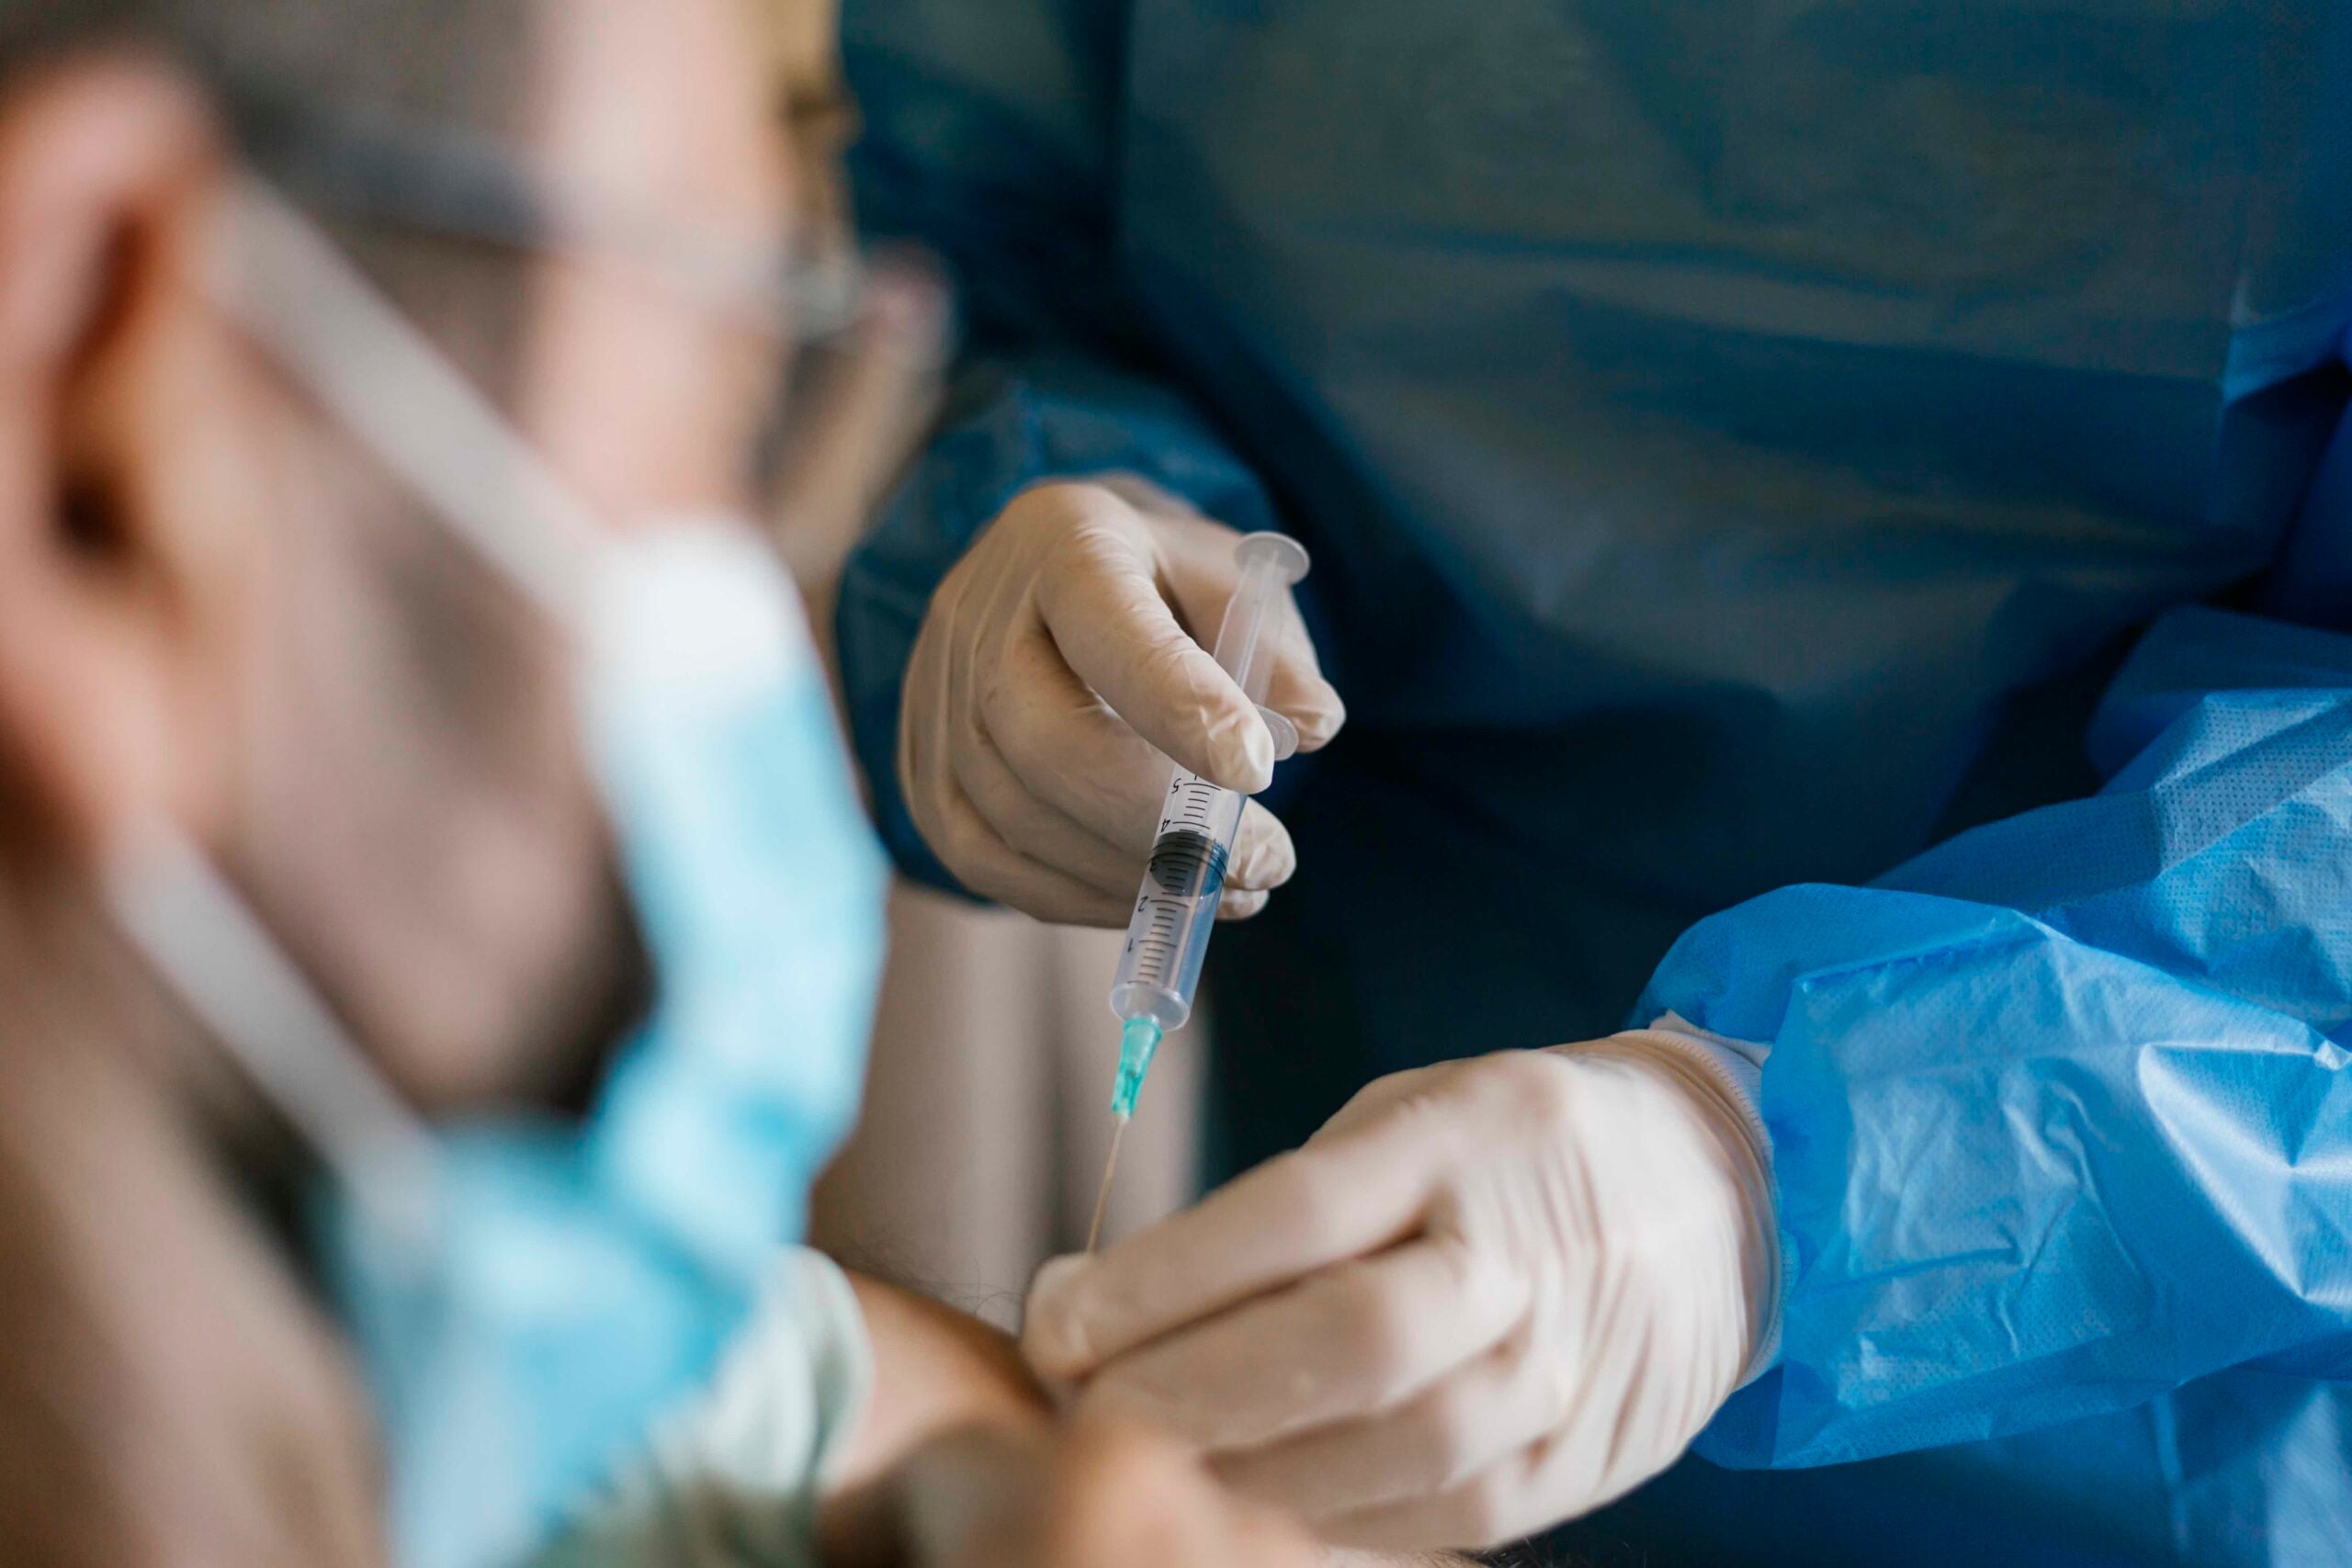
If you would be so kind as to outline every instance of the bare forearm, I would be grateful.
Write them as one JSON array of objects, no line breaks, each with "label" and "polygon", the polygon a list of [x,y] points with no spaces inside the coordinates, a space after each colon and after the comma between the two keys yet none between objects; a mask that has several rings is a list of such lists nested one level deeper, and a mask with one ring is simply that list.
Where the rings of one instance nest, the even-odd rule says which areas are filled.
[{"label": "bare forearm", "polygon": [[1046,1402],[1007,1337],[975,1319],[868,1276],[848,1275],[865,1316],[875,1359],[875,1393],[865,1418],[832,1480],[839,1488],[854,1488],[878,1476],[930,1439],[953,1429],[985,1424],[1037,1425],[1046,1417]]}]

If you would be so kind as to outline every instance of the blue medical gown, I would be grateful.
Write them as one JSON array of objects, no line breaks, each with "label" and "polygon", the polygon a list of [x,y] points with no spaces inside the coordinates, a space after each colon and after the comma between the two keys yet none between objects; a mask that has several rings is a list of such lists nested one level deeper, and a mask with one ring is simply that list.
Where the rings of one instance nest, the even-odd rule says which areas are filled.
[{"label": "blue medical gown", "polygon": [[1668,1010],[1760,1047],[1788,1276],[1783,1354],[1667,1477],[1562,1537],[1595,1562],[2302,1563],[2352,1552],[2352,12],[2332,0],[1837,4],[1801,0],[850,0],[844,39],[868,130],[855,164],[865,220],[938,247],[964,285],[972,347],[943,428],[848,573],[839,630],[856,737],[901,861],[943,882],[891,787],[899,680],[929,590],[1012,492],[1044,477],[1140,470],[1239,526],[1284,525],[1315,552],[1306,613],[1351,713],[1347,733],[1279,782],[1302,869],[1260,919],[1220,933],[1213,1153],[1227,1168],[1296,1141],[1368,1077],[1433,1058],[1591,1035]]}]

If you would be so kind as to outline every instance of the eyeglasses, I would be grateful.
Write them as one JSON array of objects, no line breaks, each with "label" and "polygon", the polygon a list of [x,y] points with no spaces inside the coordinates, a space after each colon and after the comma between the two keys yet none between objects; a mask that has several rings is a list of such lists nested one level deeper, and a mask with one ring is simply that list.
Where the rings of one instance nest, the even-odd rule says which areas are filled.
[{"label": "eyeglasses", "polygon": [[281,187],[322,213],[537,255],[626,259],[694,302],[800,344],[836,337],[859,320],[867,271],[853,246],[835,243],[802,254],[775,239],[687,231],[673,221],[621,210],[531,165],[522,154],[480,135],[357,111],[329,111],[282,95],[255,95],[242,98],[233,115],[250,157]]},{"label": "eyeglasses", "polygon": [[[245,156],[270,184],[317,214],[532,256],[627,263],[686,302],[791,351],[746,452],[754,503],[781,526],[777,543],[803,583],[821,584],[832,575],[929,417],[952,324],[934,276],[916,256],[886,256],[871,267],[845,240],[797,252],[782,239],[696,231],[597,198],[487,137],[375,115],[333,110],[287,96],[237,94],[232,112]],[[916,278],[927,309],[876,336],[870,308],[877,301],[904,303]]]}]

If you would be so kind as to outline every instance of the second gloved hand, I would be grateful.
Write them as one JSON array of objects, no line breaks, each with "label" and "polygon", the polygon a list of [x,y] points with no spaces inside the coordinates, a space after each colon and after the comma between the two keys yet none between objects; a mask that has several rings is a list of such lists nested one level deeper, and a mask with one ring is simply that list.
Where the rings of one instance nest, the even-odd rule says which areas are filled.
[{"label": "second gloved hand", "polygon": [[1023,1350],[1046,1378],[1081,1383],[1080,1404],[1136,1415],[1190,1438],[1239,1490],[1294,1507],[1333,1541],[1377,1547],[1481,1546],[1519,1538],[1617,1496],[1673,1461],[1740,1381],[1771,1335],[1778,1252],[1763,1152],[1736,1089],[1706,1066],[1702,1047],[1645,1032],[1555,1051],[1505,1053],[1397,1074],[1369,1086],[1309,1142],[1096,1258],[1049,1264],[1032,1294]]},{"label": "second gloved hand", "polygon": [[[1257,710],[1201,643],[1214,637],[1238,580],[1233,549],[1240,536],[1136,479],[1042,484],[1015,497],[940,586],[928,608],[906,676],[898,743],[899,783],[915,825],[939,860],[969,889],[1055,922],[1120,925],[1129,915],[1167,785],[1170,758],[1223,787],[1253,794],[1271,780],[1274,743]],[[1295,615],[1288,618],[1266,703],[1295,724],[1302,751],[1323,745],[1340,726],[1344,711]],[[1295,865],[1283,826],[1254,801],[1245,808],[1227,870],[1223,915],[1252,914]]]}]

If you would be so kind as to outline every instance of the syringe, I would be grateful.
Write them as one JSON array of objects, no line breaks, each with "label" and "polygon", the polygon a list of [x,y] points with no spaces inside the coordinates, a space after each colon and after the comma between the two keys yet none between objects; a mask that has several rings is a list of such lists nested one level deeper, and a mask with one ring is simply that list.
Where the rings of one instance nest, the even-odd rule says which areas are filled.
[{"label": "syringe", "polygon": [[[1124,1130],[1162,1035],[1188,1021],[1220,901],[1227,863],[1246,800],[1241,794],[1217,786],[1180,766],[1174,766],[1110,998],[1111,1010],[1123,1022],[1111,1147],[1086,1247],[1091,1253],[1098,1239]],[[1240,581],[1227,604],[1214,651],[1215,659],[1259,711],[1272,736],[1276,761],[1289,757],[1296,749],[1296,729],[1285,716],[1262,705],[1290,606],[1289,589],[1308,571],[1308,555],[1297,542],[1280,533],[1261,532],[1244,536],[1236,547]]]}]

